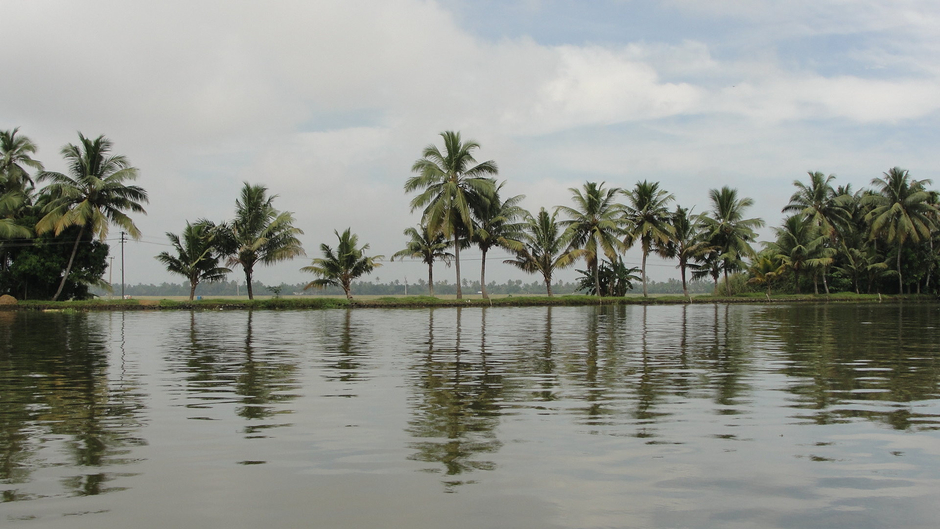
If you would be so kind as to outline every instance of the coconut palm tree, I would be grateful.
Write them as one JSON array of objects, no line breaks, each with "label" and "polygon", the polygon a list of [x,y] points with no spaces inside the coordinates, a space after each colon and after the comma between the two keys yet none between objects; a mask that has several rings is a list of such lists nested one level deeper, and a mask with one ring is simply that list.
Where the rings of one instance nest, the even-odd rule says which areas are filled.
[{"label": "coconut palm tree", "polygon": [[843,207],[839,199],[842,195],[837,193],[831,183],[837,177],[833,175],[825,176],[822,172],[808,172],[810,179],[809,185],[796,180],[792,183],[799,189],[791,197],[789,203],[782,209],[782,213],[797,213],[805,216],[818,226],[824,235],[835,241],[838,228],[851,222],[849,211]]},{"label": "coconut palm tree", "polygon": [[137,178],[138,172],[123,155],[111,155],[112,142],[103,136],[93,139],[86,138],[79,132],[80,145],[67,144],[61,152],[68,165],[68,174],[44,171],[39,173],[37,181],[51,181],[42,191],[50,198],[42,210],[43,216],[36,225],[37,235],[52,231],[57,237],[63,230],[76,225],[80,227],[67,265],[57,291],[52,299],[56,301],[61,293],[72,267],[79,243],[87,229],[103,240],[107,237],[110,224],[115,224],[136,240],[140,238],[140,232],[126,212],[146,213],[142,205],[148,201],[147,192],[139,186],[124,184]]},{"label": "coconut palm tree", "polygon": [[302,230],[293,226],[294,218],[292,212],[279,212],[272,204],[277,195],[267,196],[267,187],[262,185],[252,185],[245,181],[236,205],[235,219],[230,223],[221,225],[218,230],[223,234],[219,243],[223,255],[228,256],[228,265],[240,265],[244,271],[247,285],[249,299],[253,299],[252,280],[254,266],[259,263],[267,265],[306,255],[297,236],[303,234]]},{"label": "coconut palm tree", "polygon": [[189,300],[193,301],[197,285],[202,282],[210,282],[223,281],[231,270],[227,268],[219,266],[220,256],[218,252],[217,240],[220,235],[215,224],[207,220],[200,220],[193,224],[187,222],[181,237],[169,232],[166,234],[175,250],[177,255],[172,255],[165,251],[154,257],[159,261],[164,264],[169,272],[185,276],[190,282],[190,289]]},{"label": "coconut palm tree", "polygon": [[428,265],[428,276],[429,294],[434,297],[433,262],[440,260],[448,266],[453,255],[447,251],[451,244],[442,233],[433,234],[428,230],[427,226],[422,224],[418,228],[410,227],[404,230],[404,234],[410,238],[404,249],[397,252],[391,257],[392,261],[406,257],[413,258],[418,258]]},{"label": "coconut palm tree", "polygon": [[413,164],[412,171],[417,174],[406,181],[404,189],[408,192],[423,190],[411,202],[411,212],[423,207],[423,223],[434,233],[441,233],[453,242],[457,283],[457,298],[462,299],[460,264],[460,246],[457,235],[473,236],[473,228],[470,203],[474,201],[483,201],[493,194],[494,182],[489,176],[497,174],[498,170],[495,161],[477,163],[472,154],[480,145],[472,140],[462,141],[460,132],[446,131],[440,134],[444,140],[443,153],[436,145],[430,144],[423,150],[422,157]]},{"label": "coconut palm tree", "polygon": [[12,130],[0,131],[0,194],[15,191],[25,192],[28,187],[32,187],[33,182],[26,168],[27,167],[40,171],[44,170],[42,163],[31,157],[37,150],[36,146],[28,137],[21,135],[17,136],[18,128]]},{"label": "coconut palm tree", "polygon": [[588,271],[593,273],[595,281],[594,290],[597,295],[601,295],[599,271],[599,254],[604,253],[612,263],[618,258],[618,254],[626,248],[619,238],[623,233],[623,205],[616,202],[615,197],[622,191],[618,188],[604,189],[604,183],[586,182],[582,189],[570,188],[575,207],[559,206],[555,210],[565,214],[570,218],[559,223],[570,231],[570,249],[581,249],[588,266]]},{"label": "coconut palm tree", "polygon": [[669,220],[673,233],[671,238],[666,245],[660,245],[660,251],[665,257],[677,259],[683,288],[683,295],[691,301],[687,284],[687,270],[692,266],[692,261],[696,260],[702,255],[713,250],[703,238],[702,227],[698,217],[692,215],[688,209],[677,206],[675,211],[670,215]]},{"label": "coconut palm tree", "polygon": [[763,285],[767,288],[766,295],[769,300],[773,283],[782,276],[786,270],[786,266],[776,255],[766,252],[762,252],[747,270],[751,276],[747,283],[754,284],[759,284]]},{"label": "coconut palm tree", "polygon": [[487,252],[494,247],[501,247],[511,251],[519,251],[524,245],[519,241],[521,225],[515,221],[526,213],[518,204],[525,196],[519,195],[502,200],[499,193],[505,183],[505,181],[494,188],[492,195],[481,197],[484,199],[470,204],[474,218],[473,233],[471,239],[481,250],[481,292],[484,299],[488,298],[485,277]]},{"label": "coconut palm tree", "polygon": [[767,251],[780,260],[785,267],[794,272],[796,292],[801,293],[801,273],[831,265],[836,251],[826,246],[829,237],[822,232],[820,228],[814,224],[812,218],[802,215],[793,215],[784,220],[783,228],[773,228],[777,238],[775,242],[765,244]]},{"label": "coconut palm tree", "polygon": [[719,189],[710,189],[709,196],[713,206],[709,214],[703,214],[700,218],[708,234],[708,243],[718,249],[720,266],[730,295],[731,293],[728,273],[739,269],[744,265],[743,257],[753,257],[755,253],[750,244],[756,239],[755,229],[762,227],[764,223],[762,219],[756,218],[744,219],[744,211],[754,203],[750,197],[738,198],[737,190],[726,186]]},{"label": "coconut palm tree", "polygon": [[504,263],[512,265],[528,273],[541,273],[546,286],[548,296],[552,297],[552,276],[555,270],[570,267],[584,250],[568,250],[571,232],[564,231],[557,220],[557,211],[549,215],[545,208],[541,208],[538,215],[534,217],[530,214],[525,215],[520,237],[523,247],[516,251],[515,259],[505,260]]},{"label": "coconut palm tree", "polygon": [[351,229],[347,228],[342,234],[334,231],[338,238],[338,244],[335,253],[331,247],[325,244],[321,244],[320,249],[325,257],[313,259],[312,266],[303,267],[301,271],[312,273],[320,277],[306,285],[303,289],[316,288],[324,288],[328,286],[338,286],[343,289],[347,299],[352,300],[351,285],[352,280],[370,273],[382,264],[377,262],[385,256],[367,256],[363,253],[370,248],[368,244],[358,247],[358,236],[351,233]]},{"label": "coconut palm tree", "polygon": [[934,221],[937,209],[930,203],[931,193],[925,189],[932,181],[928,179],[920,180],[911,179],[908,171],[895,167],[884,173],[884,177],[871,180],[876,192],[864,198],[868,203],[874,206],[865,218],[871,223],[871,237],[884,239],[887,243],[897,245],[896,267],[899,284],[899,293],[903,293],[903,279],[901,269],[901,259],[903,244],[909,240],[915,243],[930,239],[931,231],[937,225]]},{"label": "coconut palm tree", "polygon": [[660,255],[667,254],[665,247],[674,236],[674,228],[669,222],[670,213],[667,208],[668,203],[674,200],[674,196],[666,191],[659,188],[659,183],[644,181],[636,183],[634,189],[622,191],[627,197],[627,202],[624,207],[625,234],[624,246],[629,249],[639,240],[642,252],[641,268],[643,287],[643,296],[647,298],[647,283],[646,264],[649,253],[655,249],[664,249],[659,251]]}]

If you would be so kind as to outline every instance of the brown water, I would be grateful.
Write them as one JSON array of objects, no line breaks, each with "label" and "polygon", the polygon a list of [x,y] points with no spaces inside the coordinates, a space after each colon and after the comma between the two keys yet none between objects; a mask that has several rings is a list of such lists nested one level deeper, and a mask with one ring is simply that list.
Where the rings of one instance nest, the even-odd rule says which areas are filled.
[{"label": "brown water", "polygon": [[208,527],[439,528],[738,527],[935,528],[940,517],[940,306],[932,305],[661,306],[224,312],[0,313],[0,527]]}]

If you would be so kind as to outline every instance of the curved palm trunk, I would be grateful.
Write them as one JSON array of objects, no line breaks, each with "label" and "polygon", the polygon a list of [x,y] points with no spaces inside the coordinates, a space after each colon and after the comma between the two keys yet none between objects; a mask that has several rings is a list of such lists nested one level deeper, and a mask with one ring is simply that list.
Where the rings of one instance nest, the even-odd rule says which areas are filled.
[{"label": "curved palm trunk", "polygon": [[544,279],[545,285],[546,283],[547,293],[548,297],[552,297],[553,295],[551,287],[551,280],[549,276],[545,276]]},{"label": "curved palm trunk", "polygon": [[197,281],[192,281],[191,279],[191,286],[189,298],[189,302],[194,300],[194,296],[197,285]]},{"label": "curved palm trunk", "polygon": [[434,296],[433,277],[433,262],[428,264],[428,275],[429,295],[433,297]]},{"label": "curved palm trunk", "polygon": [[462,299],[461,277],[460,270],[460,261],[459,257],[460,251],[456,232],[455,230],[454,236],[455,258],[455,263],[456,279],[457,283],[456,288],[456,299]]},{"label": "curved palm trunk", "polygon": [[486,249],[482,249],[481,272],[481,290],[483,299],[488,299],[489,297],[486,289],[485,274],[486,255],[487,251]]},{"label": "curved palm trunk", "polygon": [[59,286],[56,292],[52,298],[52,301],[56,301],[62,292],[68,276],[72,268],[79,244],[84,231],[85,226],[83,224],[80,228],[79,233],[74,244],[67,266]]},{"label": "curved palm trunk", "polygon": [[903,242],[899,242],[897,258],[897,264],[896,264],[899,281],[899,294],[904,294],[903,287],[903,281],[901,269],[901,257]]},{"label": "curved palm trunk", "polygon": [[680,270],[680,275],[682,283],[683,291],[684,296],[691,301],[689,294],[687,285],[686,270],[686,263],[683,259],[679,264]]}]

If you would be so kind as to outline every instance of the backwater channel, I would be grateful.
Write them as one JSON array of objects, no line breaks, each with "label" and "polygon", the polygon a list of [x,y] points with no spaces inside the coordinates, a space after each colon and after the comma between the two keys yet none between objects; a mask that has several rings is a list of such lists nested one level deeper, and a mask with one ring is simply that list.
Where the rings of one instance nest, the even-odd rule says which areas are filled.
[{"label": "backwater channel", "polygon": [[645,306],[72,313],[0,312],[0,526],[15,528],[199,527],[204,528],[683,528],[936,528],[940,512],[940,304],[861,304],[725,305]]}]

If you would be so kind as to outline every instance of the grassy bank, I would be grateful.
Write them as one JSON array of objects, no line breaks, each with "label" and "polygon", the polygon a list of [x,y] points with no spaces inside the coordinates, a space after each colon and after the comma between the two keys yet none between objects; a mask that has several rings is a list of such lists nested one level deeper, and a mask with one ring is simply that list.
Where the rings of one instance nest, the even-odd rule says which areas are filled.
[{"label": "grassy bank", "polygon": [[[23,301],[10,305],[0,305],[0,310],[224,310],[264,309],[287,310],[346,308],[383,308],[475,306],[574,306],[597,305],[683,304],[690,301],[679,295],[654,296],[647,298],[637,295],[615,298],[599,298],[583,295],[566,295],[549,298],[545,296],[499,296],[486,300],[474,295],[460,301],[452,297],[407,296],[365,296],[349,301],[341,297],[304,296],[300,297],[262,298],[251,300],[243,298],[219,298],[196,300],[156,298],[117,300],[100,299],[83,301]],[[829,296],[808,294],[796,295],[775,295],[768,297],[760,292],[733,296],[721,296],[701,295],[693,297],[692,304],[737,303],[764,304],[769,303],[888,303],[909,302],[935,302],[939,299],[933,295],[900,295],[887,296],[847,293],[833,294]]]}]

